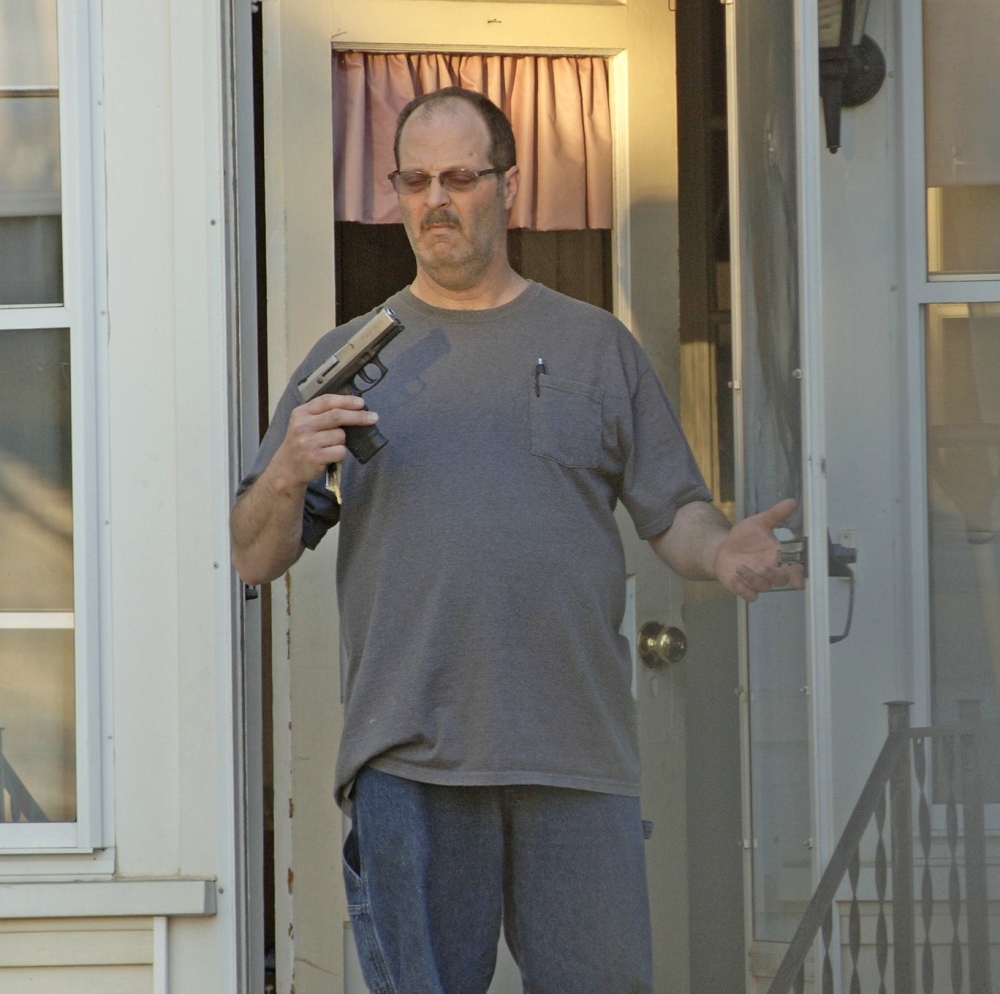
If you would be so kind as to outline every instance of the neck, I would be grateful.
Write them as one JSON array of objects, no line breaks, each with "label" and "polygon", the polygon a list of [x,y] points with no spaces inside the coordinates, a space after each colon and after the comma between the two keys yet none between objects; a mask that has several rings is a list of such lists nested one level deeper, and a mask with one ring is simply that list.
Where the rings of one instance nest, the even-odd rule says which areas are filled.
[{"label": "neck", "polygon": [[459,283],[441,283],[419,265],[416,278],[410,288],[415,297],[431,305],[447,309],[464,310],[474,310],[495,308],[509,302],[517,297],[527,285],[527,281],[515,272],[505,260],[502,268],[470,285]]}]

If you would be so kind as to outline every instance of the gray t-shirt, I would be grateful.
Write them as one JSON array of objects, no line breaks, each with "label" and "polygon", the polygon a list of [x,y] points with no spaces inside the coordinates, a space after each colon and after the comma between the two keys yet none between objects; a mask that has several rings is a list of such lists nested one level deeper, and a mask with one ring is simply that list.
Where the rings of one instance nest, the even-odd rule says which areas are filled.
[{"label": "gray t-shirt", "polygon": [[[644,540],[666,530],[684,502],[711,499],[666,397],[640,346],[621,323],[605,312],[532,283],[517,299],[491,310],[456,311],[431,307],[404,290],[387,301],[406,328],[381,354],[389,375],[366,397],[390,443],[363,467],[350,457],[341,470],[342,509],[319,480],[308,489],[302,540],[311,548],[340,519],[337,583],[346,676],[345,723],[336,776],[338,802],[363,764],[409,779],[448,785],[542,784],[635,795],[639,788],[639,763],[629,644],[619,632],[625,605],[625,559],[613,509],[621,499]],[[302,401],[295,385],[365,321],[360,318],[322,337],[292,377],[243,489],[261,472],[284,436],[290,411]]]}]

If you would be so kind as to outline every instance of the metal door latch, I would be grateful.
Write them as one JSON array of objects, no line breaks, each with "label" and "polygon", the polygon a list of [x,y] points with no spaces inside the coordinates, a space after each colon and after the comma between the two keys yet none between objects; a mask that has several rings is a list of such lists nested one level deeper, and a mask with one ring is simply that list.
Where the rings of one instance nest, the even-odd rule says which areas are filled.
[{"label": "metal door latch", "polygon": [[[852,624],[855,594],[855,574],[851,567],[857,560],[857,550],[834,542],[828,531],[828,576],[849,579],[849,597],[847,615],[844,631],[839,635],[830,637],[830,643],[835,644],[843,640],[848,636]],[[802,567],[804,575],[809,576],[808,535],[781,543],[778,555],[778,564],[795,564]]]}]

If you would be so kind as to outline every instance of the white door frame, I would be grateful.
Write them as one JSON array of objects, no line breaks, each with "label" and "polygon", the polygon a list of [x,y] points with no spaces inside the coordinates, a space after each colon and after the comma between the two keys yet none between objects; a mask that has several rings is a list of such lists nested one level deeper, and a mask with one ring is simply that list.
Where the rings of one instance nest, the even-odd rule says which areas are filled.
[{"label": "white door frame", "polygon": [[[832,756],[827,544],[827,525],[823,349],[822,252],[820,166],[822,149],[819,100],[818,7],[806,0],[794,0],[796,115],[796,152],[801,382],[802,386],[803,501],[804,532],[809,538],[809,577],[806,588],[809,714],[811,819],[812,829],[812,878],[814,887],[834,848],[832,788]],[[741,181],[737,71],[736,4],[726,4],[730,225],[734,370],[743,370],[742,328]],[[779,944],[756,942],[753,933],[753,830],[751,804],[749,665],[747,607],[741,604],[740,644],[741,718],[744,843],[744,895],[747,959],[747,991],[757,990],[757,978],[752,974],[755,948],[767,956],[784,950]],[[737,481],[742,480],[746,469],[742,394],[738,390],[734,411]],[[743,489],[738,483],[736,497],[738,519],[745,515]],[[839,989],[839,959],[834,958],[835,988]],[[839,948],[837,921],[831,948]]]}]

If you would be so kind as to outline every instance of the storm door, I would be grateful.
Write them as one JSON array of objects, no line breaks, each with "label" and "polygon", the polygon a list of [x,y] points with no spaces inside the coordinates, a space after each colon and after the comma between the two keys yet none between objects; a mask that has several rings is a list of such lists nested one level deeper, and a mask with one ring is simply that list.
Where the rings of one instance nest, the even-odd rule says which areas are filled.
[{"label": "storm door", "polygon": [[828,643],[824,459],[822,441],[822,381],[818,365],[821,341],[819,255],[819,127],[816,4],[772,5],[751,0],[728,7],[732,244],[736,346],[734,384],[738,444],[737,501],[741,517],[760,512],[785,497],[795,497],[799,507],[784,532],[788,553],[809,560],[807,589],[767,594],[746,609],[743,626],[741,687],[743,736],[746,921],[750,976],[767,977],[797,925],[830,848],[825,836],[824,760]]}]

